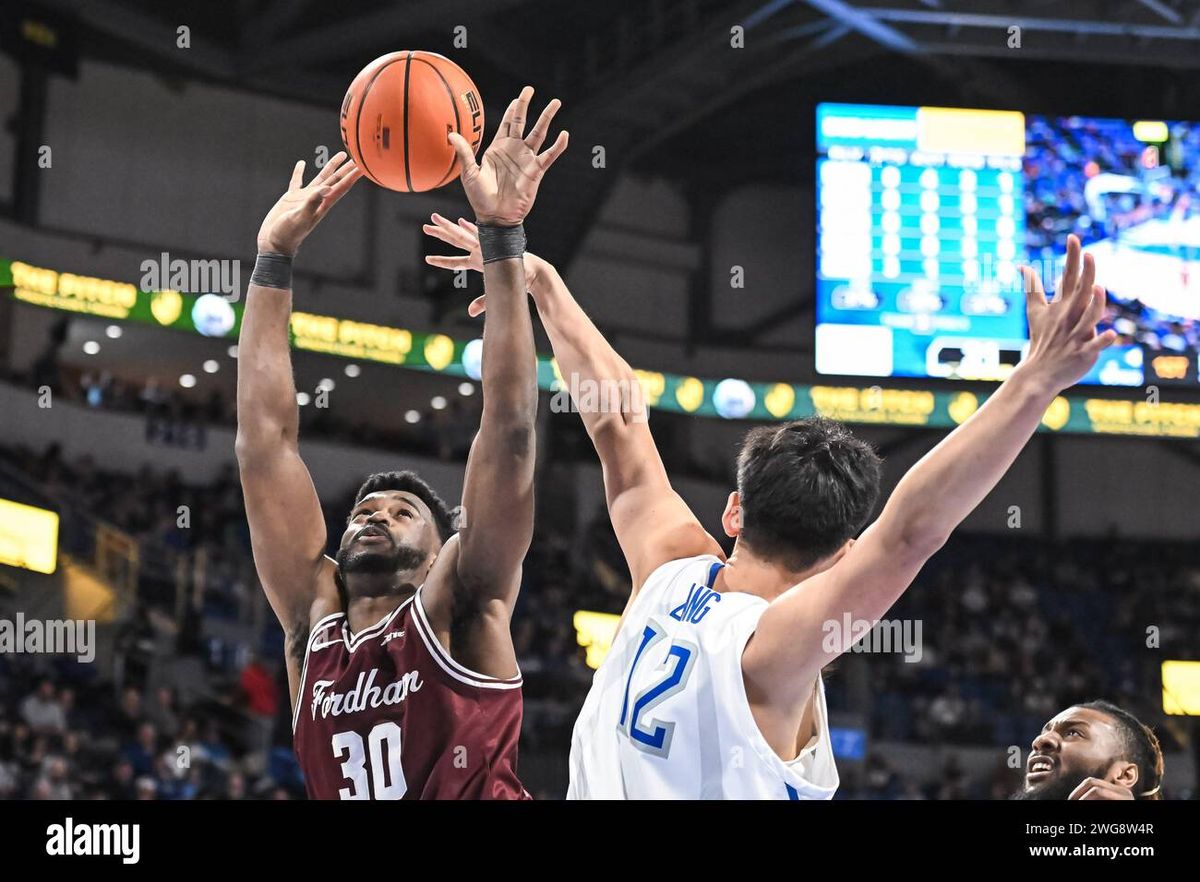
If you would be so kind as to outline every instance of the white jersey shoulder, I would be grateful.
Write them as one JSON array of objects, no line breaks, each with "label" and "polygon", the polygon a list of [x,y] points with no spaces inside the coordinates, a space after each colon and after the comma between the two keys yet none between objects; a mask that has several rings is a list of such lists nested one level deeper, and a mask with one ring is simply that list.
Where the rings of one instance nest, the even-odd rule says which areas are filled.
[{"label": "white jersey shoulder", "polygon": [[830,799],[839,783],[833,755],[823,684],[818,677],[815,696],[816,734],[796,758],[786,762],[772,750],[760,732],[749,707],[741,667],[742,653],[768,603],[760,597],[740,592],[715,592],[712,585],[723,563],[715,556],[704,555],[668,562],[652,573],[628,610],[609,652],[596,674],[572,734],[568,798],[697,799]]}]

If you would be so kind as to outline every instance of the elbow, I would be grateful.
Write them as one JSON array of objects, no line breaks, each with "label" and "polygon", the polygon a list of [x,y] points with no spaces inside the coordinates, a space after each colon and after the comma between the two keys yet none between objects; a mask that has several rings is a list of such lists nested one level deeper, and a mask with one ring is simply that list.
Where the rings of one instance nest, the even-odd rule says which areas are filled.
[{"label": "elbow", "polygon": [[518,460],[532,459],[536,452],[536,432],[534,419],[531,414],[527,420],[516,414],[510,414],[501,419],[491,419],[485,418],[481,420],[480,443],[503,457]]},{"label": "elbow", "polygon": [[532,459],[536,453],[536,432],[532,421],[528,422],[518,422],[512,425],[504,427],[501,437],[502,448],[506,455],[512,458],[520,460]]},{"label": "elbow", "polygon": [[235,437],[235,456],[240,466],[251,465],[279,450],[285,443],[284,433],[280,428],[263,425],[252,429],[240,424]]}]

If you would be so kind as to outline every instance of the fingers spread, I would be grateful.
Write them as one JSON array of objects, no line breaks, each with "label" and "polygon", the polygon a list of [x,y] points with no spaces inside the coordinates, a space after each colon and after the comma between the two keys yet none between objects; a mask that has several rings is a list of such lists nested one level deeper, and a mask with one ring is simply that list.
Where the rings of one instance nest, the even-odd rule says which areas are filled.
[{"label": "fingers spread", "polygon": [[1090,290],[1090,296],[1086,299],[1085,304],[1074,332],[1085,338],[1092,338],[1097,324],[1104,318],[1106,307],[1106,293],[1104,288],[1093,283]]},{"label": "fingers spread", "polygon": [[559,135],[553,145],[544,152],[538,156],[538,160],[539,166],[542,172],[547,170],[567,148],[569,141],[569,136],[568,132],[564,130]]},{"label": "fingers spread", "polygon": [[349,172],[343,175],[333,185],[327,184],[322,188],[324,195],[319,211],[322,216],[348,192],[363,175],[362,171],[353,167]]},{"label": "fingers spread", "polygon": [[[335,189],[335,193],[342,187],[348,188],[355,181],[362,177],[364,173],[352,162],[345,164],[325,181],[325,185]],[[346,179],[351,179],[348,183]]]},{"label": "fingers spread", "polygon": [[1081,247],[1079,239],[1073,234],[1068,236],[1066,262],[1064,273],[1053,300],[1057,301],[1074,291],[1079,271]]},{"label": "fingers spread", "polygon": [[1116,331],[1112,329],[1108,329],[1086,344],[1085,348],[1089,354],[1098,354],[1112,345],[1117,341],[1118,335]]},{"label": "fingers spread", "polygon": [[331,192],[330,188],[326,187],[318,187],[313,189],[305,198],[304,205],[305,212],[314,212],[321,206],[322,202]]},{"label": "fingers spread", "polygon": [[464,229],[435,212],[431,217],[433,225],[425,225],[424,230],[430,235],[468,251],[477,246],[477,239],[468,234]]},{"label": "fingers spread", "polygon": [[478,172],[478,167],[475,161],[474,154],[466,140],[456,132],[451,132],[448,137],[449,142],[454,150],[460,165],[461,174],[464,182],[472,180]]},{"label": "fingers spread", "polygon": [[329,159],[324,166],[315,177],[313,183],[317,184],[326,182],[340,168],[347,158],[347,154],[343,151],[340,151]]},{"label": "fingers spread", "polygon": [[1023,276],[1027,305],[1029,309],[1047,306],[1046,296],[1040,279],[1036,271],[1028,266],[1021,266],[1020,270]]},{"label": "fingers spread", "polygon": [[561,101],[555,97],[544,109],[529,134],[525,139],[526,144],[535,152],[540,150],[545,138],[550,124],[561,105]]},{"label": "fingers spread", "polygon": [[471,269],[471,258],[467,256],[433,255],[426,255],[425,262],[430,265],[441,268],[453,270],[460,269]]},{"label": "fingers spread", "polygon": [[289,185],[288,190],[292,191],[300,188],[302,184],[305,162],[302,160],[297,162],[293,169]]}]

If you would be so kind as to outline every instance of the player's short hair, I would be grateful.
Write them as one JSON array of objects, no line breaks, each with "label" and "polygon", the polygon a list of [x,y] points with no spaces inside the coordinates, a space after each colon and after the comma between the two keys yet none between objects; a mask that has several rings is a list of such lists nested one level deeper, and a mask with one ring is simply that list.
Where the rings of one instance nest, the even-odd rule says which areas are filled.
[{"label": "player's short hair", "polygon": [[1158,800],[1162,799],[1161,785],[1164,772],[1164,762],[1160,743],[1152,730],[1129,712],[1107,701],[1095,700],[1075,706],[1099,711],[1111,717],[1117,724],[1124,752],[1121,759],[1137,764],[1139,775],[1136,798]]},{"label": "player's short hair", "polygon": [[877,502],[883,463],[870,445],[854,437],[844,425],[821,416],[751,429],[744,438],[737,460],[737,484],[742,512],[741,538],[757,555],[796,570],[804,570],[834,553],[862,528]]},{"label": "player's short hair", "polygon": [[387,491],[401,491],[411,493],[423,501],[432,513],[440,539],[444,543],[456,532],[457,510],[452,510],[430,485],[412,471],[405,470],[374,473],[368,477],[358,490],[354,502],[355,507],[367,496],[373,493]]}]

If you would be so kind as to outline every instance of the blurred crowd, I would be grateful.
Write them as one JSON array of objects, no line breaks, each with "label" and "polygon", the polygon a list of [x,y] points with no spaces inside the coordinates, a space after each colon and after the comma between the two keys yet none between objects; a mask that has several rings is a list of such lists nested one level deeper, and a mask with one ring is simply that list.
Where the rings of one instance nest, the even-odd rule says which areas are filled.
[{"label": "blurred crowd", "polygon": [[[237,477],[232,466],[202,487],[147,466],[136,474],[111,473],[86,457],[68,461],[57,446],[44,450],[0,449],[4,472],[22,474],[65,513],[100,515],[143,544],[137,607],[115,634],[119,663],[101,675],[91,666],[17,665],[12,657],[0,657],[0,797],[110,796],[149,798],[294,797],[304,793],[290,747],[282,633],[269,611],[257,621],[248,612],[261,602]],[[830,712],[862,719],[867,743],[939,745],[949,751],[936,776],[919,775],[869,750],[862,763],[844,762],[841,798],[928,798],[997,797],[1013,793],[1018,775],[1001,760],[1012,744],[1024,751],[1047,719],[1072,702],[1102,697],[1117,702],[1161,728],[1159,665],[1164,657],[1200,659],[1200,551],[1193,546],[1106,540],[1048,543],[1031,538],[957,537],[930,564],[887,617],[922,622],[920,660],[896,653],[846,656],[825,673]],[[592,677],[572,619],[577,610],[620,613],[629,589],[627,570],[604,511],[587,523],[573,526],[568,518],[542,517],[527,563],[513,631],[527,699],[521,758],[523,777],[536,797],[562,796],[571,728]],[[180,617],[176,591],[177,561],[205,558],[203,577]],[[964,771],[953,750],[972,747],[996,748],[996,772],[982,778]],[[331,535],[336,536],[356,487],[347,487],[342,498],[327,501]],[[542,512],[553,513],[556,481],[547,479],[538,493]],[[186,681],[175,677],[181,658],[195,663]],[[1166,749],[1179,747],[1168,729],[1158,729]],[[190,511],[190,527],[179,528],[180,504]],[[64,519],[64,551],[75,541]],[[259,621],[252,632],[234,626]],[[156,556],[176,563],[154,567]]]},{"label": "blurred crowd", "polygon": [[[204,450],[209,426],[236,427],[236,402],[217,388],[203,395],[153,376],[135,378],[119,376],[107,370],[82,370],[61,357],[69,330],[69,316],[53,324],[38,356],[27,371],[6,373],[7,380],[34,389],[50,388],[54,395],[94,408],[141,414],[145,417],[145,436],[148,443]],[[478,423],[480,396],[443,396],[442,406],[434,408],[431,403],[416,411],[416,417],[392,428],[340,418],[333,408],[314,406],[309,395],[309,404],[300,408],[301,426],[305,437],[379,447],[453,461],[466,457]]]}]

